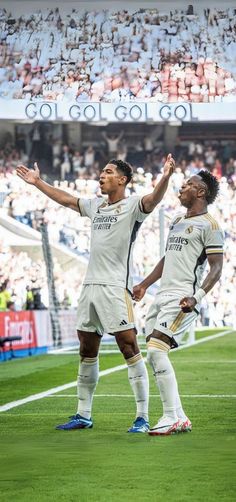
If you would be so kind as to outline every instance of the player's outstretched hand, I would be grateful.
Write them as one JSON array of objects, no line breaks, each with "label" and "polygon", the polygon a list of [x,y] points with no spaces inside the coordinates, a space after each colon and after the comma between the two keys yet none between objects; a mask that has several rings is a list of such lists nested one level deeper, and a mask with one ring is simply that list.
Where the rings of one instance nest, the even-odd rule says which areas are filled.
[{"label": "player's outstretched hand", "polygon": [[146,288],[141,285],[141,283],[139,284],[134,286],[133,289],[133,296],[132,294],[133,300],[135,300],[137,302],[141,300],[145,294],[146,292]]},{"label": "player's outstretched hand", "polygon": [[196,301],[194,297],[185,297],[183,298],[182,298],[179,304],[181,308],[181,310],[185,313],[192,312],[194,310],[196,303]]},{"label": "player's outstretched hand", "polygon": [[172,175],[175,169],[175,161],[170,152],[167,157],[167,159],[164,165],[163,172],[164,176],[169,177]]},{"label": "player's outstretched hand", "polygon": [[35,185],[40,178],[40,172],[37,164],[35,161],[34,165],[34,169],[30,169],[23,165],[19,165],[16,169],[17,175],[27,183],[30,184]]}]

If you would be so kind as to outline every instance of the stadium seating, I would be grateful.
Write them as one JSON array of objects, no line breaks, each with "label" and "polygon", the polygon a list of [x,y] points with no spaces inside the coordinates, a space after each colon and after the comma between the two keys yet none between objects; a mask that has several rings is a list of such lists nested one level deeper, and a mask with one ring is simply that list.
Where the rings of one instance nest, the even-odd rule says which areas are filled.
[{"label": "stadium seating", "polygon": [[236,43],[234,26],[235,10],[231,8],[220,9],[195,7],[196,12],[190,15],[187,10],[181,8],[170,11],[167,6],[165,12],[161,12],[156,9],[142,9],[116,10],[84,11],[79,8],[73,8],[68,4],[66,11],[60,7],[28,11],[23,15],[14,15],[4,8],[0,9],[0,97],[7,98],[82,101],[90,100],[111,102],[122,100],[156,101],[167,102],[190,101],[195,103],[221,101],[235,101],[236,83],[232,68],[236,68]]}]

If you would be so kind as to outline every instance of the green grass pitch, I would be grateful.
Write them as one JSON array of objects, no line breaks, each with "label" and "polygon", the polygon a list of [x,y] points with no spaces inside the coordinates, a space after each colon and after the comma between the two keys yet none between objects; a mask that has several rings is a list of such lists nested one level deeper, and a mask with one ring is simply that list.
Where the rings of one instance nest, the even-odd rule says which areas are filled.
[{"label": "green grass pitch", "polygon": [[[193,432],[165,437],[150,437],[145,434],[131,435],[126,432],[133,420],[135,408],[125,370],[101,377],[96,392],[93,409],[94,428],[90,430],[74,431],[55,431],[55,425],[64,421],[77,410],[76,387],[0,413],[0,450],[1,454],[0,475],[0,500],[4,502],[12,501],[106,502],[214,502],[235,500],[236,478],[236,385],[235,332],[173,353],[171,359],[175,368],[184,407],[193,424]],[[76,355],[47,355],[0,363],[0,405],[76,380],[78,359]],[[150,424],[154,425],[161,414],[161,405],[152,375],[150,371]],[[100,370],[123,364],[123,357],[119,354],[100,356]],[[198,335],[200,337],[215,333],[207,331]]]}]

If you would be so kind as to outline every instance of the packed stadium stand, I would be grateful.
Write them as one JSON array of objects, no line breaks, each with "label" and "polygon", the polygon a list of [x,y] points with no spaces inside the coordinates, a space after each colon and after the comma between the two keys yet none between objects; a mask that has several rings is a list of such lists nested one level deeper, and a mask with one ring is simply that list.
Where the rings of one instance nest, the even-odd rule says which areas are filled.
[{"label": "packed stadium stand", "polygon": [[112,102],[133,100],[146,101],[207,103],[217,101],[236,101],[236,54],[235,9],[219,6],[215,8],[199,5],[172,8],[160,1],[160,9],[156,4],[149,8],[141,8],[138,2],[127,9],[118,7],[90,10],[68,4],[67,9],[61,4],[47,8],[36,3],[36,7],[31,6],[23,13],[17,15],[17,7],[13,9],[9,6],[0,10],[0,96],[5,98],[57,100],[100,101]]},{"label": "packed stadium stand", "polygon": [[[89,221],[55,204],[32,187],[27,187],[15,174],[15,167],[21,163],[31,166],[38,160],[43,179],[84,198],[98,195],[98,177],[101,169],[109,159],[116,157],[131,163],[134,168],[134,179],[127,189],[127,195],[148,193],[158,181],[165,157],[170,150],[176,159],[177,168],[162,204],[165,209],[165,233],[171,218],[178,208],[177,193],[184,179],[203,168],[209,169],[220,180],[220,195],[210,212],[221,224],[226,234],[225,263],[220,288],[215,288],[203,303],[201,321],[205,325],[234,325],[235,301],[234,297],[236,260],[235,241],[236,136],[235,132],[236,100],[236,36],[235,25],[236,11],[233,2],[208,7],[199,2],[193,6],[180,2],[175,7],[169,2],[150,3],[145,10],[138,2],[108,10],[106,2],[95,11],[80,2],[73,4],[54,3],[48,8],[46,3],[28,2],[26,8],[18,2],[2,3],[0,13],[0,213],[38,232],[38,213],[42,214],[48,228],[51,244],[73,252],[78,262],[85,265],[89,251]],[[18,252],[6,238],[1,226],[0,251],[0,310],[43,309],[49,306],[46,268],[42,256],[35,258],[29,248]],[[159,213],[156,209],[141,228],[134,253],[135,277],[137,281],[150,271],[159,258]],[[76,306],[83,278],[83,271],[79,274],[63,274],[63,265],[58,257],[54,259],[55,282],[60,306],[65,309]],[[63,116],[51,115],[50,103],[65,103],[81,105],[89,103],[108,106],[106,120],[101,119],[93,123],[88,117],[81,123],[80,110],[65,120]],[[127,122],[119,115],[110,116],[112,102],[126,105],[139,104],[138,113],[146,103],[152,106],[167,104],[163,120],[141,121],[133,116]],[[35,105],[41,113],[41,103],[49,108],[49,116],[34,115]],[[19,117],[22,102],[31,113]],[[179,104],[184,116],[181,121],[174,105]],[[146,306],[141,304],[139,318],[143,319]],[[204,113],[196,116],[200,106]]]}]

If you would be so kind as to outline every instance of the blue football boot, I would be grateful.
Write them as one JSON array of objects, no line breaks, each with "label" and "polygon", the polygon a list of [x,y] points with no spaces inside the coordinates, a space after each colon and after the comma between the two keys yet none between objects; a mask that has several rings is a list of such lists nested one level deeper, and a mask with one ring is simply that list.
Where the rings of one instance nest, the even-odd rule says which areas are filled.
[{"label": "blue football boot", "polygon": [[76,415],[69,417],[70,418],[69,422],[56,426],[56,429],[59,430],[69,430],[84,429],[88,429],[93,427],[93,422],[91,418],[89,419],[86,418],[81,416],[80,414],[76,414]]},{"label": "blue football boot", "polygon": [[128,430],[127,432],[134,433],[145,433],[149,431],[149,422],[142,417],[137,417],[134,422],[132,426]]}]

